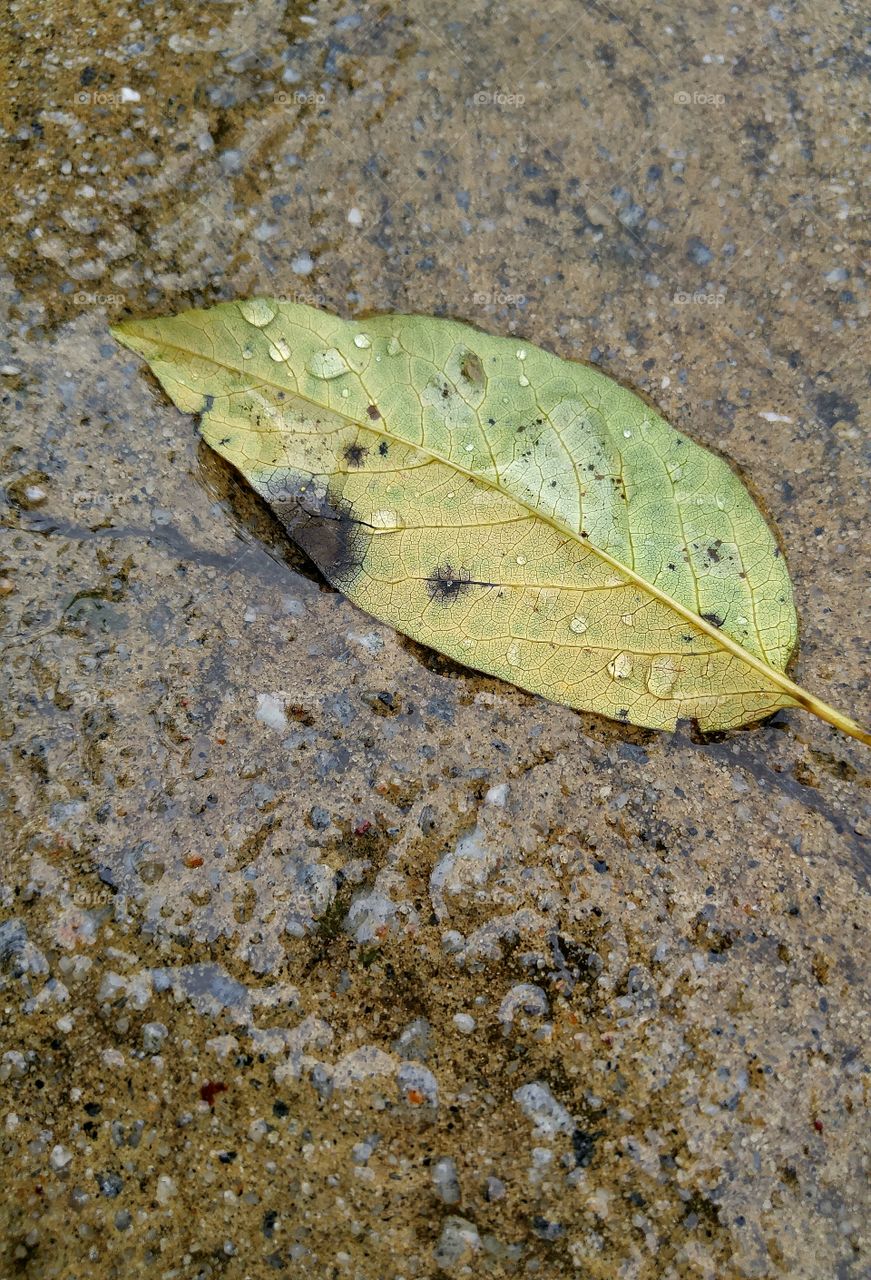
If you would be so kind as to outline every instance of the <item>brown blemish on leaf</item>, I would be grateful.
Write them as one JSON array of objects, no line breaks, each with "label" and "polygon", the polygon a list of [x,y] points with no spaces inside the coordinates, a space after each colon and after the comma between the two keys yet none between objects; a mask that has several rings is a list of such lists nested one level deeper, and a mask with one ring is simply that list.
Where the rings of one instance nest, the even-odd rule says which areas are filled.
[{"label": "brown blemish on leaf", "polygon": [[308,491],[297,499],[278,504],[273,502],[273,508],[292,539],[306,554],[329,582],[339,590],[348,591],[356,580],[361,568],[365,551],[364,525],[355,515],[352,506],[339,497],[328,492],[319,497]]},{"label": "brown blemish on leaf", "polygon": [[479,356],[475,352],[467,351],[462,356],[459,365],[461,376],[468,382],[477,387],[483,387],[485,380],[484,368]]}]

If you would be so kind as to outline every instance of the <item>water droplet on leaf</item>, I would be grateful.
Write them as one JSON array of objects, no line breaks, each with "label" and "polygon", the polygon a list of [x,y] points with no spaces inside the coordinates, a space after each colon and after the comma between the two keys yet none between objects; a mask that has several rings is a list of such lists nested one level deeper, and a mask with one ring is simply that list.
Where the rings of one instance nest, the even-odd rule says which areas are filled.
[{"label": "water droplet on leaf", "polygon": [[632,673],[632,661],[628,654],[621,652],[616,655],[608,664],[607,671],[615,679],[625,679]]},{"label": "water droplet on leaf", "polygon": [[373,513],[370,523],[373,527],[383,529],[394,529],[399,527],[400,523],[396,510],[384,509]]},{"label": "water droplet on leaf", "polygon": [[239,302],[239,310],[244,319],[257,328],[263,328],[275,318],[276,312],[274,308],[267,300],[259,298]]},{"label": "water droplet on leaf", "polygon": [[287,342],[281,337],[277,337],[274,341],[270,343],[268,350],[269,355],[272,360],[278,362],[285,362],[290,358],[291,352]]},{"label": "water droplet on leaf", "polygon": [[670,695],[676,682],[678,670],[673,658],[666,656],[661,656],[654,660],[649,671],[646,683],[648,691],[654,696],[664,698]]},{"label": "water droplet on leaf", "polygon": [[569,625],[572,632],[576,634],[584,634],[587,630],[587,623],[585,619],[579,616],[575,616],[571,620]]},{"label": "water droplet on leaf", "polygon": [[307,364],[308,371],[315,377],[325,380],[331,380],[348,372],[349,368],[342,354],[335,348],[330,348],[312,354]]},{"label": "water droplet on leaf", "polygon": [[371,347],[371,339],[366,335],[361,333],[354,336],[354,342],[355,346],[361,349],[365,349]]}]

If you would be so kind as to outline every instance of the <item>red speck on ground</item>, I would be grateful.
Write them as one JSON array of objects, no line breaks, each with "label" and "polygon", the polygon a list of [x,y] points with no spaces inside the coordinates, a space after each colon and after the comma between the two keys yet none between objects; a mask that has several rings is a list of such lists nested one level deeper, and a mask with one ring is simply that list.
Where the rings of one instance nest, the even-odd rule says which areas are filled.
[{"label": "red speck on ground", "polygon": [[218,1081],[212,1082],[210,1081],[203,1084],[200,1088],[200,1097],[203,1101],[207,1102],[210,1107],[214,1107],[214,1100],[217,1094],[228,1091],[228,1087],[225,1083]]}]

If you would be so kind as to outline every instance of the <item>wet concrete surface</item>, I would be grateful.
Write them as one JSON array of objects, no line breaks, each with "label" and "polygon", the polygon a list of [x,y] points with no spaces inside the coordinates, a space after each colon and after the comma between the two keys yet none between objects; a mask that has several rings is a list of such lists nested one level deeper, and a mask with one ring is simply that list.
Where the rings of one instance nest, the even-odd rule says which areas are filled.
[{"label": "wet concrete surface", "polygon": [[264,293],[358,314],[389,309],[447,314],[593,362],[649,395],[674,423],[740,464],[783,535],[803,625],[797,677],[826,700],[868,719],[862,518],[867,518],[866,283],[859,186],[865,173],[859,11],[818,5],[655,7],[433,4],[107,8],[19,3],[3,21],[4,287],[2,339],[4,645],[9,692],[2,711],[4,858],[0,870],[2,1275],[37,1277],[584,1277],[860,1277],[869,1265],[867,1174],[867,764],[865,748],[797,712],[717,741],[652,734],[572,712],[451,665],[368,619],[329,589],[106,329],[111,320]]}]

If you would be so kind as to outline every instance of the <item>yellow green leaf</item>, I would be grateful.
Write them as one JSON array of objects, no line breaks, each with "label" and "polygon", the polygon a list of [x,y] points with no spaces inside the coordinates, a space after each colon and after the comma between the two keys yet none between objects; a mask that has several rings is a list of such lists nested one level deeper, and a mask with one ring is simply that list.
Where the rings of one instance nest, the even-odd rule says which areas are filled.
[{"label": "yellow green leaf", "polygon": [[656,729],[673,729],[680,719],[693,719],[706,731],[733,728],[799,704],[866,742],[871,739],[857,724],[796,686],[784,673],[798,639],[790,578],[775,537],[738,476],[718,457],[674,429],[641,399],[601,373],[517,340],[495,337],[450,320],[390,314],[352,322],[303,305],[258,298],[159,319],[126,322],[113,331],[120,341],[143,356],[179,409],[200,414],[202,437],[248,479],[331,583],[367,612],[452,658],[558,702]]}]

